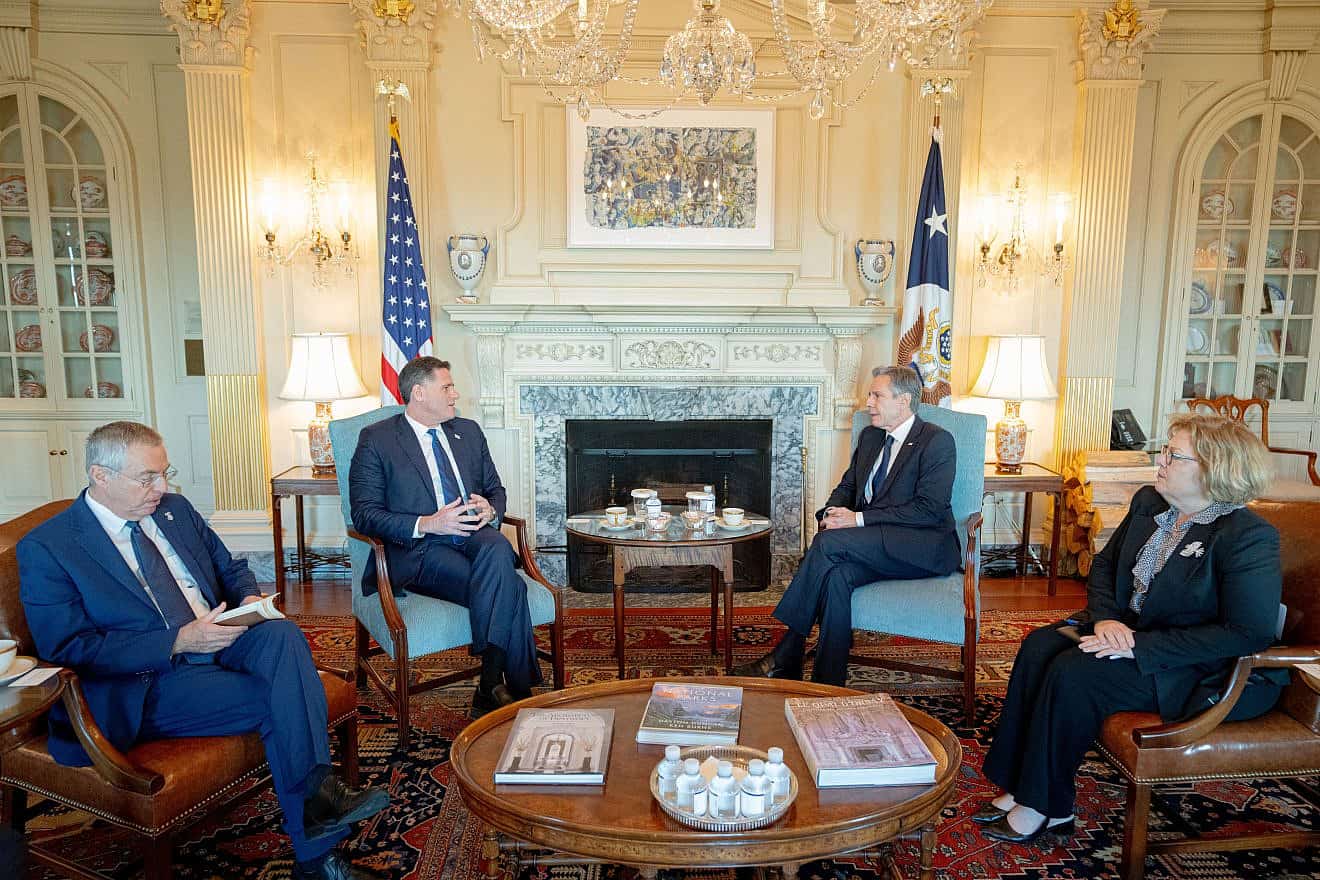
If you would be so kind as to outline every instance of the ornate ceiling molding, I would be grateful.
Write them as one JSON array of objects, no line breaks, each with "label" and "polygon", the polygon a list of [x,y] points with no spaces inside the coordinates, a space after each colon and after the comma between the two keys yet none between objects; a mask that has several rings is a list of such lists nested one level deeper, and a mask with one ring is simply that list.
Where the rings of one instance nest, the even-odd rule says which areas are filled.
[{"label": "ornate ceiling molding", "polygon": [[404,18],[378,14],[381,4],[376,0],[349,0],[349,4],[370,66],[401,65],[429,67],[431,62],[431,35],[438,13],[436,0],[419,0]]},{"label": "ornate ceiling molding", "polygon": [[203,17],[196,10],[197,3],[186,0],[160,0],[161,11],[180,40],[181,59],[184,66],[227,67],[246,70],[253,50],[248,44],[251,34],[250,18],[251,12],[249,0],[211,0]]},{"label": "ornate ceiling molding", "polygon": [[1140,80],[1143,72],[1143,57],[1160,29],[1166,10],[1140,9],[1133,6],[1130,0],[1117,0],[1114,6],[1103,11],[1078,10],[1080,60],[1077,66],[1078,80]]}]

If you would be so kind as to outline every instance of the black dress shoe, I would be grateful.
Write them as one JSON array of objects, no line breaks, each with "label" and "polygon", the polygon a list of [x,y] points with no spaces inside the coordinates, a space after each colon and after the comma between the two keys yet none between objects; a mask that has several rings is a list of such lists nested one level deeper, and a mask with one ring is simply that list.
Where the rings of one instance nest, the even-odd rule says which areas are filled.
[{"label": "black dress shoe", "polygon": [[322,858],[309,862],[296,862],[292,872],[292,880],[381,880],[381,875],[355,866],[343,858],[339,852],[332,850]]},{"label": "black dress shoe", "polygon": [[489,712],[517,701],[517,699],[507,686],[501,683],[496,685],[488,691],[480,687],[474,692],[471,715],[473,721]]},{"label": "black dress shoe", "polygon": [[800,660],[795,664],[786,664],[781,662],[773,650],[758,659],[732,668],[730,674],[734,676],[747,677],[761,677],[783,679],[803,680],[802,662]]},{"label": "black dress shoe", "polygon": [[389,792],[382,787],[351,788],[332,773],[328,773],[314,792],[306,798],[304,809],[304,835],[309,842],[322,839],[353,823],[369,818],[387,807],[389,803]]},{"label": "black dress shoe", "polygon": [[985,837],[999,841],[1021,844],[1027,844],[1033,842],[1043,835],[1053,835],[1065,837],[1071,837],[1075,832],[1075,820],[1071,819],[1050,827],[1048,819],[1043,820],[1040,826],[1031,832],[1021,833],[1012,828],[1005,813],[1003,817],[989,824],[982,825],[981,832]]},{"label": "black dress shoe", "polygon": [[994,805],[993,801],[987,801],[979,810],[970,817],[973,822],[983,825],[988,825],[993,823],[1007,815],[1008,810],[1001,809]]}]

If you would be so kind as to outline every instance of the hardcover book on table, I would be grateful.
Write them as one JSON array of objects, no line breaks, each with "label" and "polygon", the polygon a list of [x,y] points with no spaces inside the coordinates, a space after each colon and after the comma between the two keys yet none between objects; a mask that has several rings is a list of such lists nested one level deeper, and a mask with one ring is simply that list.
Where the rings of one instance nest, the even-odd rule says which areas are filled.
[{"label": "hardcover book on table", "polygon": [[603,784],[610,749],[614,716],[614,709],[519,709],[494,774],[496,784]]},{"label": "hardcover book on table", "polygon": [[742,701],[742,688],[735,686],[703,685],[657,681],[653,688],[637,733],[636,741],[640,743],[689,745],[734,744],[738,739]]},{"label": "hardcover book on table", "polygon": [[936,760],[889,694],[882,693],[855,697],[809,698],[789,698],[785,700],[785,716],[818,787],[921,784],[935,782]]}]

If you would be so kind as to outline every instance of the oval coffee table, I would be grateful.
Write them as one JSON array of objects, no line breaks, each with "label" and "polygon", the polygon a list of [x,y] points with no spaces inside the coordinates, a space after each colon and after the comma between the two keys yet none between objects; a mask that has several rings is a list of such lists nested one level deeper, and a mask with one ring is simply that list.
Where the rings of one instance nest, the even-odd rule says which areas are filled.
[{"label": "oval coffee table", "polygon": [[[663,746],[635,743],[635,733],[655,679],[633,679],[590,685],[539,695],[490,713],[465,728],[452,745],[451,763],[462,796],[470,812],[488,825],[482,852],[482,873],[491,880],[501,876],[501,850],[511,851],[516,861],[525,845],[562,854],[536,860],[542,864],[617,862],[638,867],[649,878],[660,868],[703,868],[776,865],[793,877],[800,862],[866,850],[901,836],[920,840],[922,880],[934,880],[935,821],[953,792],[963,752],[954,733],[929,715],[902,705],[902,710],[938,761],[933,785],[816,789],[784,716],[783,701],[788,696],[819,697],[859,694],[851,689],[785,680],[737,678],[676,678],[664,680],[741,685],[744,691],[739,744],[764,750],[777,744],[800,781],[799,795],[786,816],[768,827],[747,832],[718,833],[693,830],[668,817],[652,799],[649,788],[649,773],[663,755]],[[492,776],[518,708],[613,708],[616,716],[604,785],[494,785]],[[500,833],[512,839],[501,844]]]},{"label": "oval coffee table", "polygon": [[731,530],[717,526],[712,533],[687,529],[680,515],[686,507],[665,505],[663,510],[673,515],[665,531],[654,532],[634,521],[628,529],[610,529],[603,524],[604,510],[593,510],[567,518],[565,527],[567,532],[581,539],[609,547],[613,560],[613,597],[616,658],[620,680],[625,677],[624,586],[627,574],[635,568],[647,566],[708,566],[712,568],[710,622],[711,654],[717,653],[719,583],[722,575],[724,602],[724,668],[727,673],[732,668],[733,646],[733,544],[766,537],[773,531],[773,525],[766,516],[747,512],[745,529]]}]

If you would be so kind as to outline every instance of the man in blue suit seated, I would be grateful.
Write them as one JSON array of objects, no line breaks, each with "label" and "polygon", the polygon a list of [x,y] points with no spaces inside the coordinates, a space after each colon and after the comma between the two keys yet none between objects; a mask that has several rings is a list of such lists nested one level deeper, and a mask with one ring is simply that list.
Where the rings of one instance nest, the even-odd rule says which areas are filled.
[{"label": "man in blue suit seated", "polygon": [[[473,703],[474,716],[528,696],[540,679],[525,584],[515,569],[516,553],[497,527],[505,512],[506,496],[481,428],[474,421],[456,417],[455,405],[459,398],[447,361],[423,355],[410,361],[399,373],[399,389],[406,411],[362,429],[352,461],[349,480],[351,513],[355,529],[385,543],[391,584],[400,596],[410,590],[469,608],[473,654],[482,657],[481,675]],[[376,592],[374,559],[369,559],[363,581],[365,595]]]},{"label": "man in blue suit seated", "polygon": [[733,674],[801,679],[806,639],[817,621],[820,627],[812,680],[842,686],[847,679],[847,660],[852,643],[851,596],[853,589],[878,580],[913,579],[950,574],[960,566],[960,546],[950,502],[955,474],[955,441],[947,431],[917,416],[923,382],[913,368],[894,366],[875,369],[867,403],[872,425],[862,431],[848,468],[817,517],[820,529],[774,614],[790,630],[769,654],[733,670]]},{"label": "man in blue suit seated", "polygon": [[[17,546],[21,597],[40,658],[76,670],[96,724],[115,747],[125,751],[141,741],[173,737],[260,733],[296,860],[292,877],[349,880],[371,876],[349,865],[334,848],[355,822],[375,814],[389,805],[384,788],[350,789],[331,772],[326,697],[303,632],[290,620],[269,620],[251,628],[214,623],[227,606],[260,601],[259,589],[245,561],[234,559],[194,507],[181,496],[166,491],[174,473],[160,434],[135,422],[114,422],[93,430],[85,443],[89,486],[70,507],[31,531]],[[90,763],[60,705],[50,717],[49,751],[60,764],[84,766]]]}]

